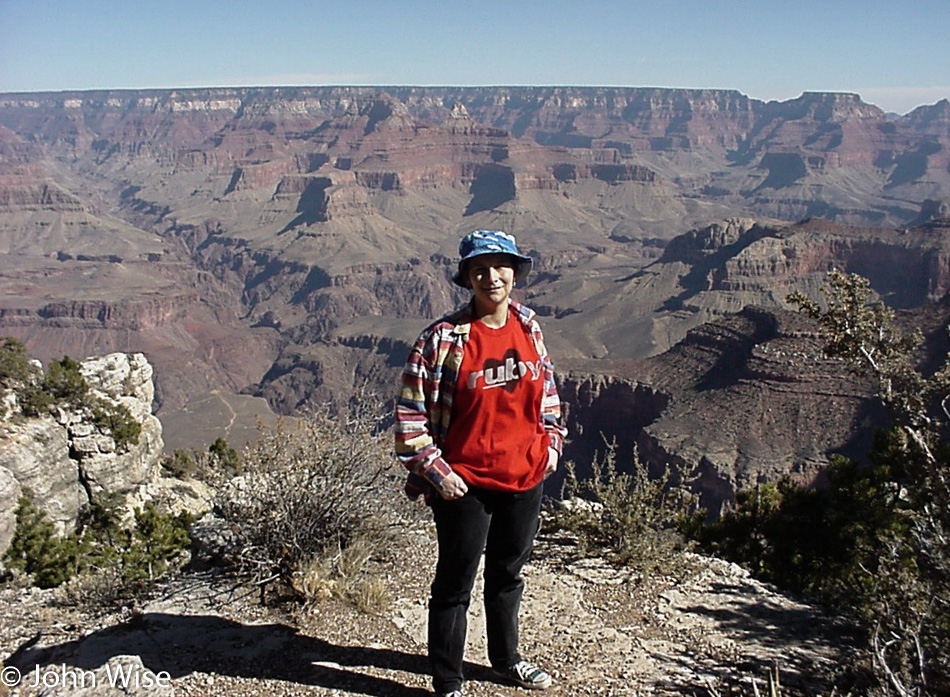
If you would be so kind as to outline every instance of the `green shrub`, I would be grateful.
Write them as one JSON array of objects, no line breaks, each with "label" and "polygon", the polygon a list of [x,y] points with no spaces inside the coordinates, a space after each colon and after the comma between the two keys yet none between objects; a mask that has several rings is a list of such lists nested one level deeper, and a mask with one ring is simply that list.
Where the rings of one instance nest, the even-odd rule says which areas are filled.
[{"label": "green shrub", "polygon": [[170,476],[181,479],[186,479],[194,476],[198,471],[199,467],[191,451],[184,449],[175,449],[171,455],[164,456],[160,464]]},{"label": "green shrub", "polygon": [[683,486],[674,486],[668,472],[652,480],[646,466],[634,452],[632,473],[620,472],[616,467],[616,444],[609,444],[604,454],[595,457],[590,479],[578,480],[574,463],[569,461],[565,464],[566,477],[562,492],[562,501],[555,511],[554,522],[558,526],[573,533],[577,538],[579,555],[606,555],[617,563],[642,569],[651,566],[668,567],[685,542],[678,530],[684,517],[688,517],[696,500]]},{"label": "green shrub", "polygon": [[918,329],[906,333],[898,328],[893,311],[874,299],[868,279],[833,271],[824,290],[825,298],[823,305],[799,294],[789,299],[819,323],[826,341],[825,354],[842,359],[852,372],[875,380],[879,399],[890,415],[892,426],[886,438],[877,440],[870,455],[871,464],[883,473],[886,485],[895,501],[891,509],[901,518],[895,527],[887,517],[872,537],[882,543],[880,563],[868,571],[870,592],[860,598],[859,607],[869,607],[870,652],[883,689],[901,695],[945,694],[950,688],[950,552],[950,413],[947,406],[950,393],[950,355],[943,355],[943,364],[925,374],[920,368],[922,336]]},{"label": "green shrub", "polygon": [[65,356],[60,360],[51,362],[42,383],[42,389],[58,402],[64,402],[74,406],[78,406],[84,403],[88,393],[88,385],[80,369],[80,364],[69,356]]},{"label": "green shrub", "polygon": [[219,437],[208,447],[208,453],[212,464],[223,467],[237,474],[241,473],[242,469],[241,459],[237,451],[227,443],[223,437]]},{"label": "green shrub", "polygon": [[187,513],[175,516],[160,513],[150,502],[143,509],[134,511],[134,522],[130,528],[122,524],[116,495],[93,504],[83,517],[81,531],[62,536],[55,533],[55,529],[44,513],[35,507],[31,493],[26,492],[18,503],[14,537],[4,557],[10,567],[30,575],[37,586],[44,588],[56,587],[81,574],[111,572],[119,582],[116,586],[116,593],[128,594],[159,577],[177,560],[181,559],[190,544],[188,530],[192,522]]},{"label": "green shrub", "polygon": [[875,380],[879,399],[891,417],[890,429],[876,436],[866,465],[835,458],[827,467],[828,485],[820,489],[803,489],[786,481],[737,496],[737,510],[713,525],[695,531],[706,546],[748,566],[763,578],[824,600],[863,619],[869,639],[868,654],[883,695],[945,695],[950,689],[950,528],[950,359],[927,375],[918,370],[920,332],[905,333],[896,328],[894,312],[874,299],[867,279],[834,271],[829,277],[823,305],[799,293],[788,298],[819,323],[825,340],[825,356],[840,358],[853,373]]},{"label": "green shrub", "polygon": [[32,370],[23,344],[10,338],[0,340],[0,384],[7,384],[12,381],[16,389],[20,408],[24,415],[34,417],[49,413],[56,405],[64,405],[74,410],[87,412],[90,420],[102,431],[111,434],[119,451],[124,451],[139,443],[142,426],[124,405],[90,397],[88,384],[81,372],[80,364],[66,355],[60,360],[51,362],[47,373],[38,380],[31,379]]},{"label": "green shrub", "polygon": [[218,437],[205,450],[191,449],[177,449],[170,455],[166,455],[161,462],[162,466],[170,476],[183,479],[192,477],[221,483],[235,476],[243,473],[244,469],[241,457],[235,449],[231,447],[223,437]]},{"label": "green shrub", "polygon": [[48,370],[41,380],[25,384],[18,390],[18,397],[21,409],[26,416],[38,416],[49,412],[54,406],[62,404],[78,409],[85,405],[88,395],[88,385],[81,373],[79,363],[65,355],[61,360],[51,362]]},{"label": "green shrub", "polygon": [[[901,499],[900,489],[894,486],[892,464],[877,458],[875,463],[863,465],[841,457],[834,457],[826,469],[827,485],[817,488],[799,486],[787,479],[739,492],[734,509],[714,522],[693,527],[691,533],[705,551],[741,564],[758,578],[837,608],[849,608],[870,621],[876,611],[876,596],[880,567],[893,541],[907,538],[910,533],[906,502]],[[883,444],[888,436],[882,433],[877,440]]]},{"label": "green shrub", "polygon": [[0,342],[0,386],[9,387],[27,383],[32,378],[33,372],[27,350],[20,340],[12,337],[1,337]]},{"label": "green shrub", "polygon": [[34,505],[32,493],[27,489],[19,499],[16,511],[16,526],[14,536],[4,556],[10,567],[31,575],[36,585],[42,588],[51,588],[59,585],[83,569],[87,548],[75,533],[64,537],[56,534],[54,524]]},{"label": "green shrub", "polygon": [[142,424],[134,418],[127,408],[121,404],[115,404],[102,400],[97,400],[92,408],[90,419],[101,430],[110,433],[116,444],[117,449],[121,451],[127,450],[132,446],[138,444],[142,428]]},{"label": "green shrub", "polygon": [[129,530],[123,532],[123,542],[120,547],[122,573],[126,580],[134,583],[151,582],[166,572],[173,561],[181,556],[191,543],[188,532],[193,520],[187,512],[174,516],[160,513],[152,503],[146,503],[144,508],[134,510],[134,526]]},{"label": "green shrub", "polygon": [[25,416],[35,417],[48,413],[56,401],[53,396],[44,390],[41,384],[27,384],[18,391],[18,399],[21,410]]}]

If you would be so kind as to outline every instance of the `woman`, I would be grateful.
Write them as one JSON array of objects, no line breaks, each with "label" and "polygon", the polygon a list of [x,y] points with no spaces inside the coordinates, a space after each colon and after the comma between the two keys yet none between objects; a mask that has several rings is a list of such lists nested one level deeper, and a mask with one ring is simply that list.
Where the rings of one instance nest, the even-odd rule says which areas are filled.
[{"label": "woman", "polygon": [[397,455],[409,470],[406,488],[412,497],[424,492],[436,522],[439,552],[429,605],[429,657],[435,693],[449,697],[461,696],[463,655],[467,628],[467,611],[480,557],[484,552],[484,597],[489,661],[497,675],[525,688],[543,689],[552,685],[551,675],[522,659],[518,649],[518,613],[524,585],[520,573],[530,554],[538,525],[543,479],[556,469],[566,431],[560,424],[560,405],[553,372],[534,313],[510,298],[515,282],[524,280],[531,268],[531,258],[519,252],[514,237],[503,232],[482,230],[465,235],[460,244],[458,270],[453,282],[472,291],[471,303],[426,328],[415,342],[405,366],[396,411],[395,447]]}]

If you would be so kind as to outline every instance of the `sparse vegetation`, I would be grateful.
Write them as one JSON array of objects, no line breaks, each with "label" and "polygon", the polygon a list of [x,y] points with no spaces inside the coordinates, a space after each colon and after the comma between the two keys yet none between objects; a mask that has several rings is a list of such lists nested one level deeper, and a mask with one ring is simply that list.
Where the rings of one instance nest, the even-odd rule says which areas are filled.
[{"label": "sparse vegetation", "polygon": [[239,540],[236,563],[239,570],[263,586],[276,581],[298,598],[308,602],[329,595],[345,598],[367,607],[380,604],[378,582],[370,572],[373,561],[389,547],[391,526],[405,516],[407,508],[389,471],[392,462],[389,439],[375,430],[375,422],[363,415],[346,419],[317,414],[292,424],[282,420],[244,453],[244,473],[220,484],[215,510],[236,530]]},{"label": "sparse vegetation", "polygon": [[0,342],[0,387],[9,388],[29,382],[33,375],[33,370],[27,350],[21,341],[12,337],[1,337]]},{"label": "sparse vegetation", "polygon": [[51,361],[42,383],[42,390],[58,403],[64,402],[76,406],[84,404],[88,394],[88,385],[82,373],[80,364],[68,356],[64,356],[59,360]]},{"label": "sparse vegetation", "polygon": [[7,337],[0,339],[0,386],[14,391],[21,411],[25,416],[36,417],[48,413],[59,405],[87,413],[90,420],[102,431],[111,434],[120,452],[138,444],[142,424],[136,420],[124,405],[93,396],[77,362],[68,356],[50,363],[48,371],[44,374],[34,369],[22,341]]},{"label": "sparse vegetation", "polygon": [[43,588],[57,587],[84,573],[89,573],[101,578],[108,575],[112,580],[111,598],[131,595],[158,578],[173,565],[184,560],[189,545],[188,528],[192,520],[186,515],[173,516],[160,513],[151,503],[136,511],[131,522],[126,524],[120,517],[117,497],[110,497],[91,505],[76,531],[63,535],[57,534],[53,523],[34,504],[32,494],[28,491],[20,498],[16,512],[16,527],[13,539],[3,558],[9,567],[31,576],[36,585]]},{"label": "sparse vegetation", "polygon": [[195,478],[219,481],[243,473],[243,465],[240,454],[222,437],[217,437],[206,450],[188,449],[175,449],[172,454],[162,457],[161,465],[168,475],[179,479]]},{"label": "sparse vegetation", "polygon": [[[781,678],[781,673],[779,665],[774,665],[769,668],[766,678],[761,680],[763,686],[760,690],[760,679],[752,675],[748,677],[749,690],[731,685],[729,689],[718,687],[706,679],[707,690],[710,697],[725,697],[725,695],[734,695],[738,697],[792,697],[792,695],[802,695],[802,697],[822,697],[822,694],[813,692],[801,692],[797,690],[790,690],[783,685]],[[826,697],[836,697],[839,693],[833,687]],[[852,697],[853,692],[848,692],[840,697]]]},{"label": "sparse vegetation", "polygon": [[872,619],[876,611],[875,582],[883,556],[882,546],[888,539],[905,537],[909,533],[906,505],[894,483],[896,461],[889,460],[885,434],[881,434],[869,463],[863,465],[835,455],[826,469],[827,485],[820,488],[802,487],[786,478],[748,490],[738,492],[734,509],[714,522],[696,527],[692,534],[707,551],[741,564],[761,579],[822,602],[831,607],[848,607],[866,620]]},{"label": "sparse vegetation", "polygon": [[121,451],[127,450],[134,445],[138,445],[141,432],[142,424],[134,418],[127,408],[121,404],[113,404],[100,399],[95,399],[91,408],[90,420],[101,430],[110,433],[116,444],[117,449]]},{"label": "sparse vegetation", "polygon": [[592,477],[581,480],[577,476],[575,463],[566,462],[566,477],[562,492],[562,501],[557,505],[554,517],[555,524],[577,536],[579,555],[605,555],[616,563],[638,568],[670,568],[677,557],[677,552],[684,547],[684,537],[677,531],[683,519],[689,516],[695,503],[694,497],[682,486],[674,485],[667,471],[660,477],[651,478],[646,466],[634,452],[632,473],[619,472],[616,463],[616,444],[609,443],[603,454],[594,457]]},{"label": "sparse vegetation", "polygon": [[198,460],[199,454],[185,449],[175,449],[172,454],[163,456],[161,464],[167,475],[173,477],[181,479],[186,479],[195,476],[200,469],[200,464]]},{"label": "sparse vegetation", "polygon": [[55,527],[45,514],[34,506],[32,492],[26,491],[19,499],[16,511],[16,524],[15,533],[10,545],[4,555],[4,560],[11,568],[31,575],[36,585],[43,588],[48,588],[58,586],[73,576],[79,571],[81,564],[80,540],[75,533],[64,537],[56,534]]},{"label": "sparse vegetation", "polygon": [[79,410],[87,405],[88,385],[81,373],[79,364],[68,356],[64,356],[61,360],[51,362],[47,371],[39,380],[30,380],[19,386],[17,393],[21,409],[25,415],[33,417],[47,413],[57,405],[66,405]]},{"label": "sparse vegetation", "polygon": [[236,450],[228,444],[226,440],[222,437],[218,437],[209,446],[208,453],[210,464],[225,468],[236,474],[240,474],[242,470],[241,458]]}]

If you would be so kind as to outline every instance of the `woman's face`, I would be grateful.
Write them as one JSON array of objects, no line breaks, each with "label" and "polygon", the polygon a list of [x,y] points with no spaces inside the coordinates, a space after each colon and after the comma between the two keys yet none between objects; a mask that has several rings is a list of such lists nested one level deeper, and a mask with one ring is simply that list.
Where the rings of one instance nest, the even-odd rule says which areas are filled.
[{"label": "woman's face", "polygon": [[466,275],[474,294],[476,304],[485,309],[493,309],[507,302],[512,291],[515,275],[514,262],[508,254],[487,254],[474,257],[466,262]]}]

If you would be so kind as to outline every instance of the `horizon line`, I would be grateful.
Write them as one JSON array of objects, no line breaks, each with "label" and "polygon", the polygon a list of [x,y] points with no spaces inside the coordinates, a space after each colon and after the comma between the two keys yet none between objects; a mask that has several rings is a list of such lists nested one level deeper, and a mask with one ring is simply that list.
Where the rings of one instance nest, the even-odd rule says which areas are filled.
[{"label": "horizon line", "polygon": [[862,103],[879,109],[886,114],[906,115],[921,107],[931,107],[950,100],[945,96],[933,102],[922,102],[904,112],[890,111],[870,101],[859,90],[839,89],[803,89],[798,95],[785,98],[770,98],[754,97],[738,88],[714,87],[673,87],[654,85],[551,83],[546,84],[530,83],[391,83],[384,82],[372,83],[261,83],[150,87],[110,87],[22,90],[0,90],[0,96],[93,94],[98,93],[116,93],[234,90],[344,89],[452,89],[502,89],[513,88],[536,89],[596,89],[619,90],[657,90],[671,92],[708,92],[735,93],[747,99],[765,104],[790,102],[812,95],[836,95],[857,97]]}]

